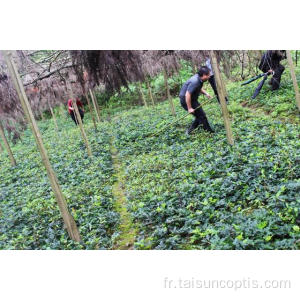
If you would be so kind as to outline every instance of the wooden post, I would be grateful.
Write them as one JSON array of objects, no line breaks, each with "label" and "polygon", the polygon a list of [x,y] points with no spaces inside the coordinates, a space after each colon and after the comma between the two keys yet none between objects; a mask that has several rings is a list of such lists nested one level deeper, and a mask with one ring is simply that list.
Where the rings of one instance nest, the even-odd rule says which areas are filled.
[{"label": "wooden post", "polygon": [[83,140],[87,149],[88,156],[92,157],[92,153],[87,137],[82,121],[76,101],[76,100],[74,97],[73,91],[70,83],[67,82],[67,84],[70,94],[72,101],[72,107],[74,108],[75,114],[80,130],[82,137]]},{"label": "wooden post", "polygon": [[96,95],[94,90],[92,90],[92,92],[94,99],[97,111],[97,113],[99,117],[99,121],[100,123],[100,118],[101,112],[100,114],[100,109],[97,99]]},{"label": "wooden post", "polygon": [[292,59],[291,54],[289,50],[286,51],[287,57],[287,58],[289,66],[292,79],[294,88],[296,101],[296,104],[299,110],[300,110],[300,100],[299,87],[297,81],[294,65]]},{"label": "wooden post", "polygon": [[225,97],[226,93],[225,86],[223,82],[217,61],[217,59],[214,51],[211,50],[210,53],[211,61],[214,73],[215,80],[216,80],[217,89],[220,100],[224,122],[228,143],[231,145],[235,144],[234,143],[231,126],[230,123],[229,115],[226,103]]},{"label": "wooden post", "polygon": [[146,82],[148,91],[149,97],[151,100],[153,107],[155,104],[152,92],[151,86],[148,78],[147,77]]},{"label": "wooden post", "polygon": [[143,93],[141,82],[138,82],[138,90],[139,88],[140,97],[141,97],[145,107],[147,108],[148,106],[147,102]]},{"label": "wooden post", "polygon": [[97,131],[97,126],[96,121],[94,117],[94,113],[92,107],[88,94],[89,93],[85,93],[85,97],[87,100],[88,105],[91,116],[95,130]]},{"label": "wooden post", "polygon": [[50,110],[54,124],[56,128],[57,132],[58,134],[59,132],[59,130],[57,122],[56,117],[51,106],[49,102],[49,100],[47,100],[48,106]]},{"label": "wooden post", "polygon": [[[11,163],[12,166],[15,166],[16,164],[16,162],[12,152],[9,144],[7,139],[5,135],[4,129],[0,120],[0,135],[4,143],[4,145],[8,153]],[[2,149],[2,146],[1,147]]]},{"label": "wooden post", "polygon": [[96,113],[97,121],[100,122],[100,112],[98,103],[96,99],[95,95],[91,89],[89,89],[90,94],[94,108],[94,109]]},{"label": "wooden post", "polygon": [[168,77],[167,73],[165,69],[163,69],[164,80],[167,97],[168,101],[169,100],[171,111],[174,117],[175,116],[176,116],[174,104],[170,94],[170,91],[168,83]]},{"label": "wooden post", "polygon": [[26,117],[30,125],[36,141],[39,150],[41,155],[42,161],[46,169],[48,177],[63,219],[65,225],[70,237],[74,240],[78,242],[80,241],[80,235],[76,224],[72,216],[68,210],[67,203],[63,194],[56,175],[52,167],[45,147],[44,146],[41,134],[38,127],[31,108],[27,97],[19,74],[17,70],[16,66],[11,57],[10,51],[2,51],[4,57],[6,61],[9,71]]}]

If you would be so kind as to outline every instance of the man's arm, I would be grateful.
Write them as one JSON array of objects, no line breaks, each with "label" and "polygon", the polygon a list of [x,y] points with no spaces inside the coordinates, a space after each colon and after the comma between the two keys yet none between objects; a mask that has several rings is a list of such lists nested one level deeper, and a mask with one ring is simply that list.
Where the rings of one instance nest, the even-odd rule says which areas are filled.
[{"label": "man's arm", "polygon": [[186,102],[189,114],[190,113],[194,113],[194,110],[191,105],[191,93],[187,91],[185,95]]},{"label": "man's arm", "polygon": [[209,99],[213,98],[203,89],[201,89],[201,93],[207,97]]}]

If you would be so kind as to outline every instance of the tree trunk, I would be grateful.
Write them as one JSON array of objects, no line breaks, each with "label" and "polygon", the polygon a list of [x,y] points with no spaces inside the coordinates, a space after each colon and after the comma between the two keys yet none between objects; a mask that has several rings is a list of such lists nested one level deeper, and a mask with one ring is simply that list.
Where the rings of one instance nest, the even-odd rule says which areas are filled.
[{"label": "tree trunk", "polygon": [[14,63],[11,57],[11,53],[8,51],[2,51],[4,55],[8,68],[23,109],[29,124],[30,124],[33,133],[38,147],[51,184],[51,186],[57,202],[63,219],[67,230],[69,234],[72,239],[78,242],[80,241],[80,235],[76,224],[72,216],[68,210],[67,203],[63,194],[56,175],[52,167],[45,147],[44,146],[41,134],[38,127],[31,108],[22,83],[20,76]]},{"label": "tree trunk", "polygon": [[223,61],[224,71],[226,78],[231,79],[231,72],[230,63],[228,62],[229,58],[225,57],[225,59]]},{"label": "tree trunk", "polygon": [[143,94],[141,82],[138,82],[138,87],[140,95],[141,98],[143,102],[145,107],[148,107],[144,94]]},{"label": "tree trunk", "polygon": [[86,97],[89,109],[91,116],[94,126],[94,127],[97,132],[97,127],[95,118],[94,117],[94,112],[93,112],[90,100],[88,96],[88,93],[85,93],[85,97]]},{"label": "tree trunk", "polygon": [[92,155],[92,152],[89,144],[85,130],[83,124],[75,98],[74,97],[73,91],[71,85],[71,83],[67,82],[67,86],[69,90],[72,101],[72,107],[74,108],[75,114],[76,119],[79,126],[83,141],[84,141],[87,151],[89,157],[93,156]]},{"label": "tree trunk", "polygon": [[244,75],[244,68],[245,58],[245,54],[243,50],[242,53],[242,60],[241,62],[242,66],[241,73],[241,77],[244,81],[245,76]]},{"label": "tree trunk", "polygon": [[299,110],[300,110],[300,100],[299,87],[297,81],[294,65],[292,59],[291,54],[289,50],[286,51],[287,55],[287,58],[289,66],[292,79],[294,87],[295,92],[296,104]]},{"label": "tree trunk", "polygon": [[211,60],[217,87],[217,89],[220,100],[222,111],[227,138],[229,144],[233,146],[234,142],[230,122],[229,115],[226,103],[225,97],[226,93],[225,88],[219,69],[216,56],[214,51],[211,50],[210,53]]},{"label": "tree trunk", "polygon": [[151,101],[153,106],[155,105],[155,104],[152,92],[151,86],[148,78],[146,81],[148,91],[149,97]]},{"label": "tree trunk", "polygon": [[93,103],[94,109],[96,113],[97,121],[100,122],[100,112],[98,103],[96,99],[95,95],[91,89],[89,89],[90,95]]},{"label": "tree trunk", "polygon": [[168,78],[166,70],[165,69],[163,70],[164,80],[165,85],[167,100],[168,98],[169,102],[172,114],[174,115],[172,116],[176,116],[174,104],[170,94],[170,91],[168,83]]},{"label": "tree trunk", "polygon": [[[15,166],[16,164],[16,162],[12,152],[9,144],[7,138],[6,138],[4,129],[0,120],[0,135],[4,143],[4,145],[8,153],[11,163],[12,166]],[[1,150],[3,150],[2,147],[1,145]]]}]

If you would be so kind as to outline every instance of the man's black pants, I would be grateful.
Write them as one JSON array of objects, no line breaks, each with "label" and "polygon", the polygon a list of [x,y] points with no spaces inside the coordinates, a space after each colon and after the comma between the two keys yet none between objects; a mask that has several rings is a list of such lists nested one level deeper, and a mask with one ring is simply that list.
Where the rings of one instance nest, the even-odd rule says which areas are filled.
[{"label": "man's black pants", "polygon": [[[71,111],[70,115],[75,124],[78,125],[77,116],[74,114],[76,114],[75,111]],[[84,113],[83,111],[79,109],[79,113],[81,117],[81,119],[82,121],[84,117]]]},{"label": "man's black pants", "polygon": [[[201,124],[203,127],[203,129],[208,131],[213,132],[212,128],[211,128],[206,116],[205,112],[203,111],[202,107],[199,107],[193,114],[193,115],[195,118],[195,119],[191,125],[188,130],[189,133],[193,131],[195,129]],[[185,98],[180,98],[181,105],[187,112],[188,110]],[[191,105],[193,109],[195,109],[200,106],[199,102],[196,100],[197,101],[192,101]]]},{"label": "man's black pants", "polygon": [[[208,81],[209,81],[210,84],[213,90],[215,95],[216,95],[218,101],[220,104],[219,96],[218,94],[215,80],[214,75],[211,75]],[[228,99],[229,98],[225,97],[226,102],[228,103]]]},{"label": "man's black pants", "polygon": [[283,65],[279,64],[274,70],[274,74],[270,81],[271,87],[272,90],[276,90],[279,89],[280,86],[281,76],[285,69],[285,67]]}]

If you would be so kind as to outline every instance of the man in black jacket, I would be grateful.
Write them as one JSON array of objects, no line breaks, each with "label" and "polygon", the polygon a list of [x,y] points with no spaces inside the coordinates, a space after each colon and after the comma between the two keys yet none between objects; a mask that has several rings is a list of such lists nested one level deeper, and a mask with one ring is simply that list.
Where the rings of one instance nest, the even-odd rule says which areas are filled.
[{"label": "man in black jacket", "polygon": [[[209,56],[207,56],[206,59],[205,63],[208,68],[210,69],[211,75],[208,81],[209,81],[210,84],[214,92],[214,93],[216,96],[219,103],[220,105],[220,101],[215,80],[212,66],[211,65],[211,61]],[[229,102],[227,96],[225,96],[226,103],[229,104]]]},{"label": "man in black jacket", "polygon": [[280,64],[280,61],[286,58],[286,51],[284,50],[268,50],[268,51],[264,53],[261,59],[261,61],[259,65],[259,68],[262,72],[267,73],[265,72],[273,73],[273,77],[272,77],[270,82],[271,88],[272,90],[276,90],[279,89],[281,78],[282,73],[284,72],[285,68],[284,66]]},{"label": "man in black jacket", "polygon": [[[211,127],[203,110],[200,106],[198,99],[200,93],[205,95],[209,99],[212,97],[202,88],[204,82],[208,81],[211,75],[209,68],[203,65],[195,75],[185,82],[181,89],[179,96],[181,104],[184,109],[190,113],[194,115],[195,119],[187,131],[187,134],[189,134],[201,124],[203,125],[203,129],[210,132],[214,132]],[[194,109],[198,108],[197,110]]]}]

